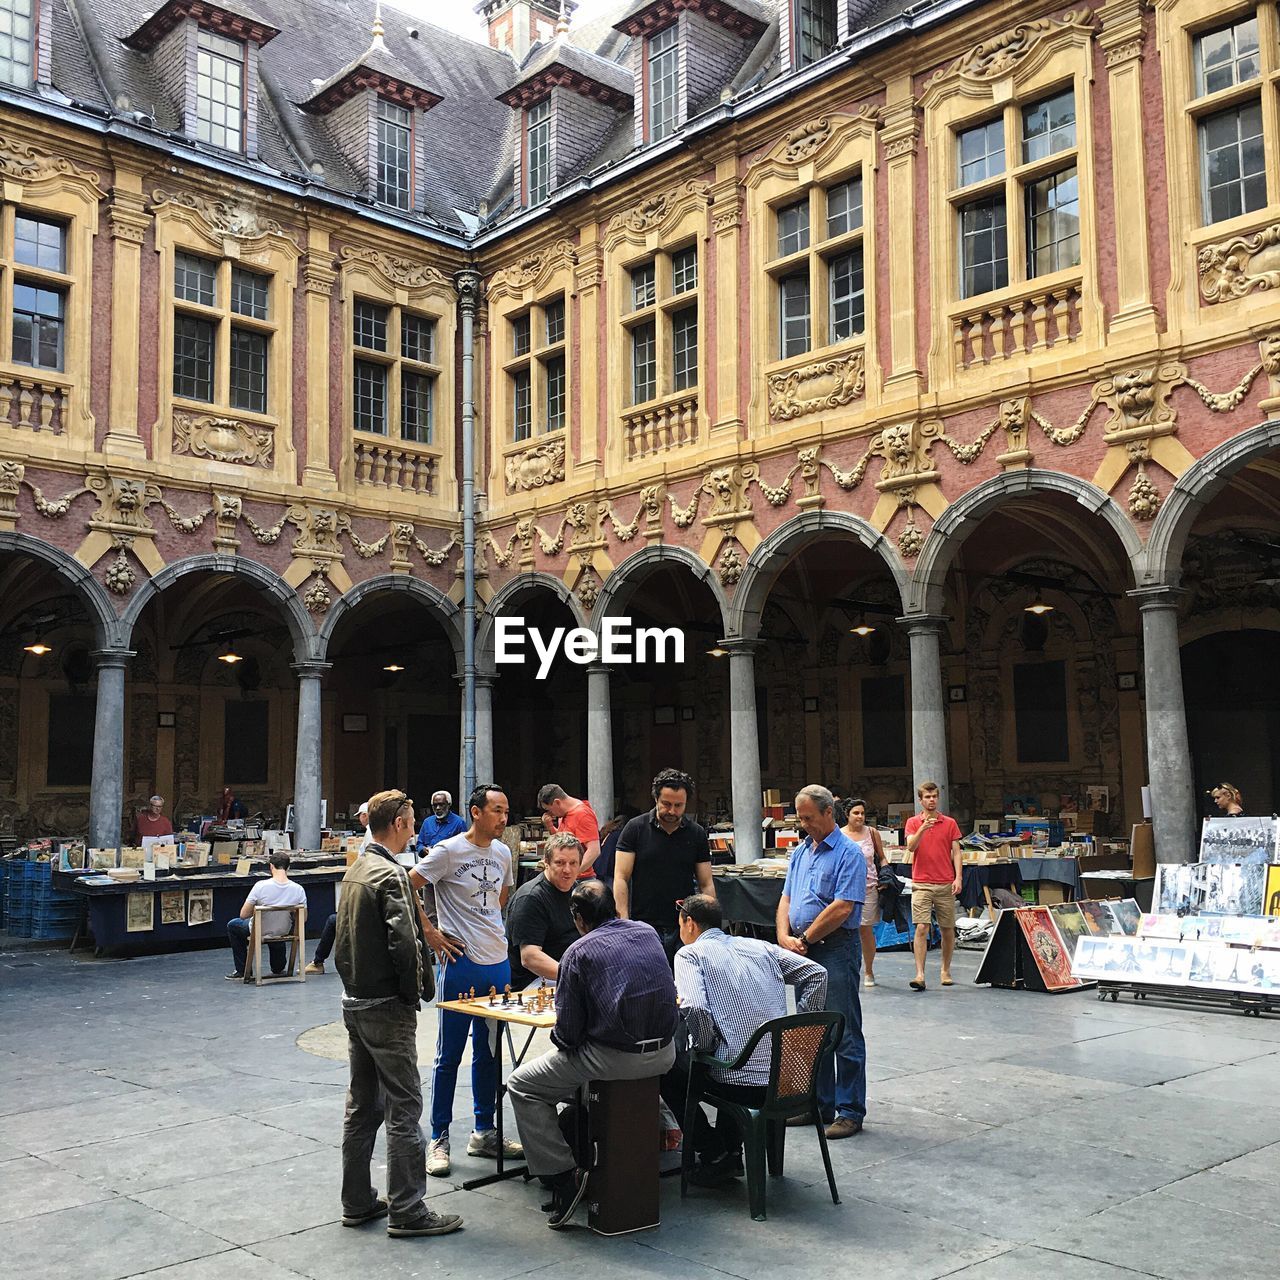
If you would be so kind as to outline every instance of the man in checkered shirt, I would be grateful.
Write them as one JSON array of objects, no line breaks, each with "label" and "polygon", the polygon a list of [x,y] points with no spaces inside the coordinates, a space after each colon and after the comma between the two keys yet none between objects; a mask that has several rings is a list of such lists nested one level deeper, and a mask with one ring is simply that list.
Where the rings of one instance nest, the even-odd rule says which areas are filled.
[{"label": "man in checkered shirt", "polygon": [[[823,966],[774,944],[724,934],[721,906],[716,899],[701,894],[688,897],[679,906],[679,925],[682,948],[675,955],[675,983],[692,1047],[725,1060],[734,1060],[761,1024],[788,1015],[786,986],[795,986],[797,1010],[804,1013],[824,1008],[828,977]],[[695,1185],[714,1186],[742,1174],[742,1136],[729,1113],[720,1110],[714,1130],[699,1106],[686,1141],[692,1141],[702,1163],[690,1174]],[[740,1071],[711,1070],[710,1090],[723,1097],[752,1106],[762,1103],[770,1065],[770,1044],[766,1037]],[[677,1065],[664,1082],[664,1095],[677,1114],[682,1116],[688,1075]]]}]

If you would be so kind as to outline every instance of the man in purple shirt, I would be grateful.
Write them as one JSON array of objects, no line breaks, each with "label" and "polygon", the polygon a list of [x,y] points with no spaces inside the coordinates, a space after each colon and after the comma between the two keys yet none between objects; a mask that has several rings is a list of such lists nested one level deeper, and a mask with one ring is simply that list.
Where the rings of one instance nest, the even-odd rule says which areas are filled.
[{"label": "man in purple shirt", "polygon": [[675,1062],[673,1038],[677,1018],[676,991],[661,940],[650,924],[618,918],[612,890],[600,880],[580,881],[571,894],[570,911],[581,937],[569,945],[561,959],[556,990],[557,1021],[552,1032],[553,1049],[510,1074],[508,1087],[529,1170],[552,1190],[550,1228],[565,1227],[586,1190],[588,1171],[577,1168],[575,1158],[558,1125],[557,1104],[572,1097],[579,1086],[592,1080],[644,1079],[665,1074]]}]

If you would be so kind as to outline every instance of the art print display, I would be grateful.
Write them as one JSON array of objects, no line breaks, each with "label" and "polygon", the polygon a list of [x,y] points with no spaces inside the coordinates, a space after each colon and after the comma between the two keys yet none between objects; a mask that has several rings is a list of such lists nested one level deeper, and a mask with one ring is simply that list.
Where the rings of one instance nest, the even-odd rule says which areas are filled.
[{"label": "art print display", "polygon": [[1238,864],[1214,863],[1182,864],[1161,864],[1157,866],[1153,900],[1154,914],[1187,916],[1192,914],[1243,916],[1263,914],[1263,898],[1269,868],[1262,862]]},{"label": "art print display", "polygon": [[129,893],[126,898],[126,932],[150,932],[154,926],[154,901],[155,895],[151,892]]},{"label": "art print display", "polygon": [[160,892],[160,921],[162,925],[180,925],[186,923],[186,910],[185,893],[181,890]]},{"label": "art print display", "polygon": [[1218,941],[1252,947],[1280,948],[1280,918],[1269,916],[1257,917],[1203,916],[1150,915],[1142,917],[1141,936],[1175,938],[1189,941]]},{"label": "art print display", "polygon": [[101,871],[117,868],[117,850],[105,848],[90,848],[88,852],[88,865],[90,870]]},{"label": "art print display", "polygon": [[1263,904],[1264,913],[1269,916],[1280,916],[1280,865],[1272,865],[1267,867]]},{"label": "art print display", "polygon": [[1205,863],[1268,863],[1280,857],[1280,821],[1272,817],[1230,816],[1204,819],[1200,844],[1200,862]]},{"label": "art print display", "polygon": [[1072,964],[1072,973],[1078,978],[1148,984],[1185,985],[1191,965],[1191,946],[1184,943],[1155,939],[1120,937],[1086,937],[1079,940]]},{"label": "art print display", "polygon": [[1083,936],[1092,936],[1080,906],[1078,902],[1068,902],[1054,905],[1049,907],[1050,914],[1066,948],[1068,956],[1073,956],[1078,939]]},{"label": "art print display", "polygon": [[1046,989],[1053,991],[1077,987],[1081,984],[1072,974],[1070,956],[1047,907],[1037,906],[1014,911],[1018,922]]},{"label": "art print display", "polygon": [[189,890],[187,897],[187,926],[199,926],[211,923],[213,911],[213,889],[208,889]]},{"label": "art print display", "polygon": [[146,851],[141,847],[126,847],[121,850],[120,861],[120,866],[124,868],[134,868],[140,870],[146,865]]},{"label": "art print display", "polygon": [[1280,950],[1247,948],[1219,942],[1208,941],[1193,946],[1192,963],[1188,981],[1190,985],[1245,991],[1270,992],[1280,988]]},{"label": "art print display", "polygon": [[1138,933],[1138,929],[1141,918],[1141,913],[1136,901],[1132,898],[1122,900],[1114,900],[1109,903],[1112,912],[1120,927],[1122,933],[1128,936],[1134,936]]},{"label": "art print display", "polygon": [[1090,934],[1096,937],[1108,937],[1121,932],[1119,923],[1105,901],[1097,900],[1083,900],[1079,904]]}]

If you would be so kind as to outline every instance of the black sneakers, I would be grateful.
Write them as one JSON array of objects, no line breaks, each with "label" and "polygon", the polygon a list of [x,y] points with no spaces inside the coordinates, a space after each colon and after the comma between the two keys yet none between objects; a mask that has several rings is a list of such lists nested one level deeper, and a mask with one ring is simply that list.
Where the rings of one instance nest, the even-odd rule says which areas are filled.
[{"label": "black sneakers", "polygon": [[552,1229],[561,1229],[566,1226],[582,1200],[586,1190],[589,1176],[586,1170],[574,1169],[557,1176],[551,1183],[552,1198],[550,1215],[547,1225]]},{"label": "black sneakers", "polygon": [[387,1228],[388,1237],[405,1238],[444,1235],[459,1229],[463,1224],[462,1216],[454,1214],[442,1215],[428,1208],[423,1204],[418,1215],[411,1219],[401,1223],[390,1223]]},{"label": "black sneakers", "polygon": [[367,1211],[360,1214],[352,1215],[344,1214],[341,1220],[343,1227],[355,1228],[386,1216],[389,1210],[388,1201],[383,1197],[378,1197]]}]

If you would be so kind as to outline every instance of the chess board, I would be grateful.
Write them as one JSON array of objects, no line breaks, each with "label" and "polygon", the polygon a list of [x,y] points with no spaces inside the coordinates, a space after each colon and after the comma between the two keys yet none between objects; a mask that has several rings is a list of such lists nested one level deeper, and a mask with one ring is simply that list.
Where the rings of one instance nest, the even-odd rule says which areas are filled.
[{"label": "chess board", "polygon": [[551,1029],[555,1024],[554,987],[547,986],[539,989],[518,993],[496,993],[492,998],[487,994],[461,994],[453,999],[445,999],[437,1001],[437,1008],[514,1024]]}]

